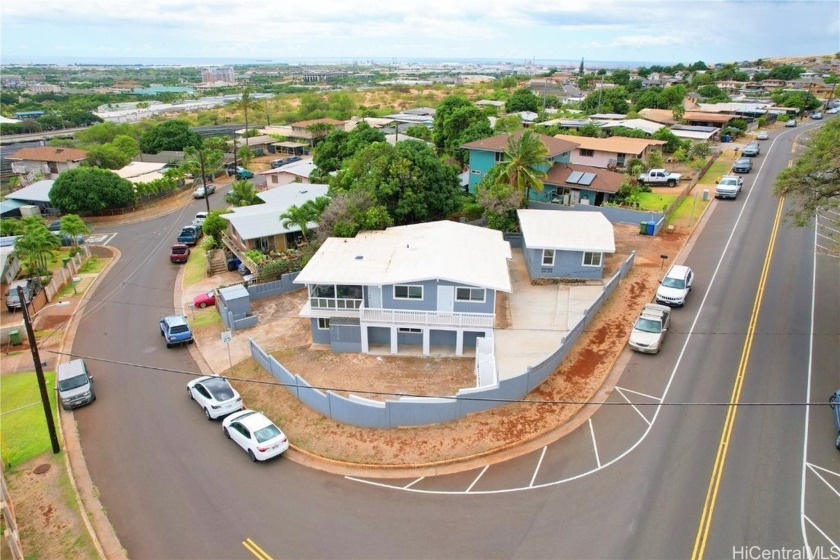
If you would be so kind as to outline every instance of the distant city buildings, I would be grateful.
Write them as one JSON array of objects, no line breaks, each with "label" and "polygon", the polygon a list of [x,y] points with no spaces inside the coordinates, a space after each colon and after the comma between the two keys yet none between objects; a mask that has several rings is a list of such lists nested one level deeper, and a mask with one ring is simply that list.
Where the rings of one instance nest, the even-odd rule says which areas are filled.
[{"label": "distant city buildings", "polygon": [[201,76],[203,85],[212,84],[231,84],[235,83],[235,75],[232,67],[211,67],[202,69]]}]

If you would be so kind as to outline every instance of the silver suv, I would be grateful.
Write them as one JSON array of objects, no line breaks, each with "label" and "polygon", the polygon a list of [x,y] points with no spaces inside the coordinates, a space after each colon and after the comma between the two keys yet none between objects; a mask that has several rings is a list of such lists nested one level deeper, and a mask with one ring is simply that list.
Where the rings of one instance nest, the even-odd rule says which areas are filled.
[{"label": "silver suv", "polygon": [[758,156],[760,152],[760,145],[756,142],[751,142],[745,146],[742,152],[743,156],[753,157]]}]

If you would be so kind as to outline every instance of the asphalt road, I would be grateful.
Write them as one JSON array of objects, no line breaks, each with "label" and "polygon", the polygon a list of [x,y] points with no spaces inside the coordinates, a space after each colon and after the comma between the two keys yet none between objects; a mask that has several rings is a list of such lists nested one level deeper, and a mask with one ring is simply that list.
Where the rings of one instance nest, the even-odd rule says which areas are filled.
[{"label": "asphalt road", "polygon": [[[185,348],[166,350],[156,325],[160,316],[172,311],[172,286],[178,269],[167,262],[168,244],[204,202],[195,201],[181,213],[120,229],[112,242],[124,255],[96,292],[81,322],[73,353],[110,361],[88,360],[97,383],[97,404],[75,412],[85,454],[103,504],[131,558],[254,558],[243,542],[249,539],[271,557],[411,558],[422,557],[483,558],[678,558],[692,556],[704,510],[711,513],[707,534],[701,540],[706,558],[732,558],[732,546],[800,547],[806,535],[811,545],[840,540],[840,497],[813,473],[840,472],[827,407],[741,407],[736,414],[713,509],[705,505],[728,408],[696,403],[728,403],[739,378],[741,402],[801,402],[807,399],[823,401],[838,384],[838,336],[840,332],[837,258],[813,255],[814,231],[780,227],[766,268],[777,204],[770,192],[773,176],[788,163],[791,140],[805,128],[781,132],[771,153],[767,141],[743,192],[736,201],[720,201],[686,260],[698,277],[685,309],[675,310],[670,336],[660,356],[628,355],[625,371],[609,402],[633,401],[637,406],[603,406],[591,421],[557,443],[513,461],[456,475],[401,481],[362,481],[312,471],[284,459],[254,466],[238,448],[223,438],[219,422],[208,422],[184,392],[188,377],[177,371],[199,372]],[[818,297],[811,328],[812,290]],[[808,364],[813,339],[813,368]]]}]

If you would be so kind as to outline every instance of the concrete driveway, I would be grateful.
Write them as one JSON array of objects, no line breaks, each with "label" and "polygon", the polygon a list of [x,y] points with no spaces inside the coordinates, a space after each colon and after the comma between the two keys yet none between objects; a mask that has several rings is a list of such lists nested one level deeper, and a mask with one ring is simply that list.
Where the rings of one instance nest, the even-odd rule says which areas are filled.
[{"label": "concrete driveway", "polygon": [[513,292],[507,297],[512,326],[505,329],[496,329],[495,334],[495,350],[499,379],[506,379],[517,375],[543,360],[557,349],[562,339],[580,320],[586,311],[603,291],[603,285],[531,285],[521,249],[512,249],[513,258],[509,265]]}]

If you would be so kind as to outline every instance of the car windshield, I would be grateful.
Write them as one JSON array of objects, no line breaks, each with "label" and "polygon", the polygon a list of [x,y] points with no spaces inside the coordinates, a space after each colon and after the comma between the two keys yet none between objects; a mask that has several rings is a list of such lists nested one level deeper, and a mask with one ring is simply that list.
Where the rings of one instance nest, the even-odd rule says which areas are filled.
[{"label": "car windshield", "polygon": [[189,331],[189,327],[186,325],[176,325],[171,327],[171,330],[170,328],[171,333],[185,333]]},{"label": "car windshield", "polygon": [[255,438],[258,443],[263,443],[281,435],[282,432],[275,426],[273,424],[269,424],[269,425],[255,432],[254,435]]},{"label": "car windshield", "polygon": [[187,251],[187,247],[173,247],[172,249],[172,253],[179,254],[184,253]]},{"label": "car windshield", "polygon": [[642,317],[637,320],[635,327],[637,330],[650,333],[661,333],[661,325],[659,321]]},{"label": "car windshield", "polygon": [[85,374],[82,374],[66,379],[59,381],[59,391],[66,391],[78,388],[83,386],[88,383],[88,378]]},{"label": "car windshield", "polygon": [[666,277],[662,282],[662,286],[670,288],[684,289],[685,285],[684,280],[676,278],[672,278]]},{"label": "car windshield", "polygon": [[224,378],[214,378],[203,382],[203,384],[217,401],[225,401],[234,397],[234,393],[232,388]]}]

